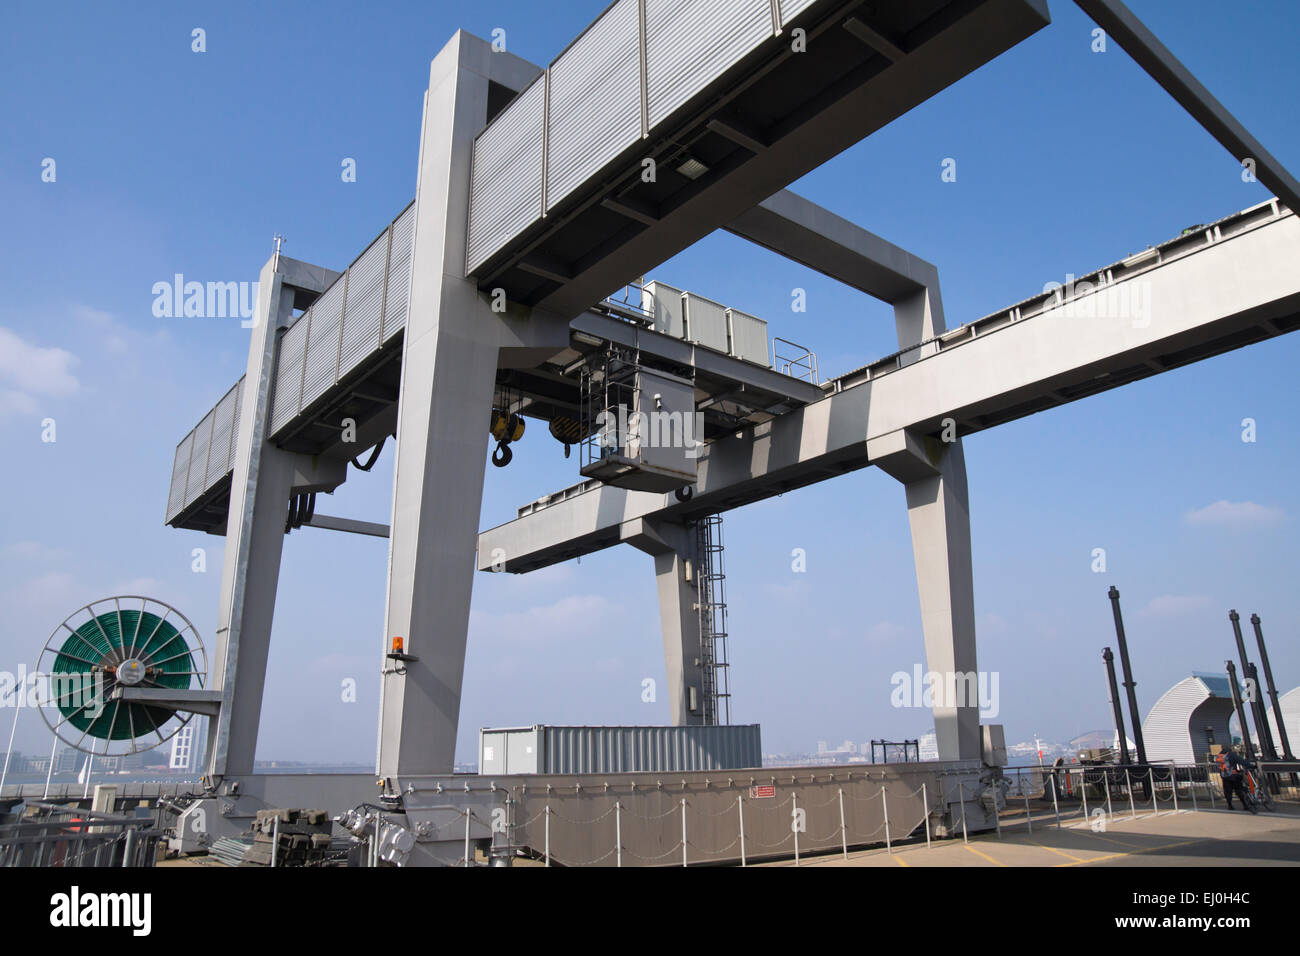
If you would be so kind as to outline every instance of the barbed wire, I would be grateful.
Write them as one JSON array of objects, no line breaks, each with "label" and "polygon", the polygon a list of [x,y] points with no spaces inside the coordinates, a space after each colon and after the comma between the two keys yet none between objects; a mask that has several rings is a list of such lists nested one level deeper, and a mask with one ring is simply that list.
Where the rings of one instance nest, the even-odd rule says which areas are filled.
[{"label": "barbed wire", "polygon": [[694,804],[688,802],[687,806],[691,807],[694,813],[702,816],[711,817],[719,817],[730,814],[738,805],[739,797],[731,803],[717,812],[711,812],[698,807]]},{"label": "barbed wire", "polygon": [[706,854],[719,854],[724,853],[736,846],[740,841],[739,834],[727,845],[717,849],[710,849],[701,847],[688,839],[687,845],[701,853]]},{"label": "barbed wire", "polygon": [[668,850],[661,854],[654,856],[643,856],[624,846],[621,851],[639,860],[650,861],[655,861],[663,859],[671,854],[678,853],[681,849],[682,845],[680,839],[676,844]]},{"label": "barbed wire", "polygon": [[615,812],[616,807],[611,805],[605,812],[595,817],[588,820],[580,820],[569,818],[552,809],[551,814],[559,819],[571,824],[580,825],[590,825],[606,818]]}]

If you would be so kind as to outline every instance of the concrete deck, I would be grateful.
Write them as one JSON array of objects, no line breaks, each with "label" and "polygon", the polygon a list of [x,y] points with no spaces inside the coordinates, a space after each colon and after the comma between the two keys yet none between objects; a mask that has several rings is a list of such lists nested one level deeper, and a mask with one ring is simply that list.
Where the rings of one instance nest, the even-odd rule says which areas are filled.
[{"label": "concrete deck", "polygon": [[[1052,814],[1034,815],[1032,836],[1026,830],[1023,813],[1013,827],[1004,821],[1003,834],[978,834],[965,843],[960,839],[935,841],[929,849],[922,841],[895,848],[893,854],[882,848],[801,859],[799,866],[838,867],[1004,867],[1187,866],[1203,867],[1300,865],[1300,809],[1287,806],[1276,812],[1254,815],[1238,810],[1162,811],[1157,817],[1139,810],[1137,818],[1117,812],[1099,833],[1077,820],[1058,829]],[[793,859],[763,864],[769,866],[795,866]]]}]

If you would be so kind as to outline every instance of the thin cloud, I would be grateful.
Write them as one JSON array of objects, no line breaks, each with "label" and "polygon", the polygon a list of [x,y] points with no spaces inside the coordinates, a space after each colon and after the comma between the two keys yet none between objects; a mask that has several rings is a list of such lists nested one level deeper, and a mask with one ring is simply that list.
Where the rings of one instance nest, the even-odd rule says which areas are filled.
[{"label": "thin cloud", "polygon": [[1211,601],[1209,597],[1201,595],[1162,595],[1154,598],[1145,605],[1139,612],[1140,616],[1159,618],[1175,617],[1195,612],[1202,611],[1211,606]]},{"label": "thin cloud", "polygon": [[1220,500],[1205,507],[1191,511],[1184,517],[1187,523],[1194,526],[1215,527],[1257,527],[1274,525],[1280,522],[1285,516],[1281,509],[1252,502],[1232,502],[1225,500]]},{"label": "thin cloud", "polygon": [[0,327],[0,413],[15,413],[30,414],[36,410],[38,397],[65,397],[79,392],[80,383],[73,371],[81,361],[78,357],[63,349],[55,347],[41,347],[28,342],[10,329]]}]

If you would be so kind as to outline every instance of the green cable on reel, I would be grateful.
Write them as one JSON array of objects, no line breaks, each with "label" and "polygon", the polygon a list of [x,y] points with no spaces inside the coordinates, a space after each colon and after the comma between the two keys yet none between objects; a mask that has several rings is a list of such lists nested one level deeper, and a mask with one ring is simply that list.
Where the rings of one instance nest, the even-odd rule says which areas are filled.
[{"label": "green cable on reel", "polygon": [[55,703],[66,722],[88,735],[102,740],[125,740],[156,732],[176,714],[173,709],[135,701],[103,701],[103,709],[96,714],[97,704],[87,701],[87,688],[101,687],[106,697],[115,686],[189,689],[195,670],[191,649],[175,626],[162,618],[146,610],[121,609],[100,614],[82,623],[61,645],[50,668],[52,675],[77,675],[74,679],[53,680]]}]

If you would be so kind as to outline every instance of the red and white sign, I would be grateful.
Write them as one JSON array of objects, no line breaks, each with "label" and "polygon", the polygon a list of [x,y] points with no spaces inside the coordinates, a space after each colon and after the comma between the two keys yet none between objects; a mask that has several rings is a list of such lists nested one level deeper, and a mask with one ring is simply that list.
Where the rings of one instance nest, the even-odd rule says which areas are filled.
[{"label": "red and white sign", "polygon": [[763,785],[759,786],[751,786],[749,794],[752,799],[771,798],[775,798],[775,786],[771,785]]}]

